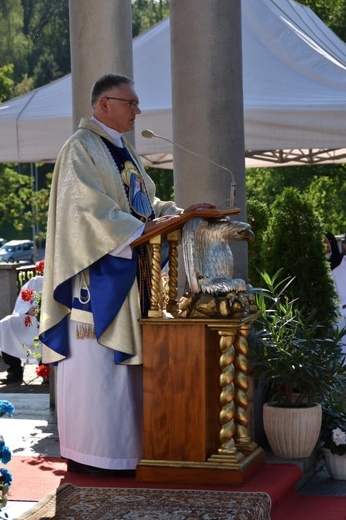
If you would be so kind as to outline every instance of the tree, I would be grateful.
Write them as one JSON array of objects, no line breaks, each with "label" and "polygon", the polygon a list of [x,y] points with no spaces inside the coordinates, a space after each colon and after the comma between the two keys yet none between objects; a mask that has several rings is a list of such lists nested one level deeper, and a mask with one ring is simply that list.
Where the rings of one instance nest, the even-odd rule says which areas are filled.
[{"label": "tree", "polygon": [[[69,4],[68,0],[16,0],[1,0],[0,5],[0,66],[14,63],[14,78],[15,84],[21,83],[24,77],[33,77],[35,68],[37,78],[32,87],[40,86],[39,81],[41,77],[45,80],[51,81],[70,72],[69,18]],[[44,73],[39,74],[37,68],[44,66]],[[50,60],[39,60],[44,55],[50,56]]]},{"label": "tree", "polygon": [[132,0],[132,19],[133,37],[138,35],[168,16],[169,12],[169,0]]},{"label": "tree", "polygon": [[46,238],[47,223],[48,205],[49,205],[50,189],[52,177],[52,173],[47,173],[45,176],[45,186],[38,190],[31,193],[30,204],[27,210],[23,215],[23,219],[26,224],[34,227],[35,231],[35,239],[40,243],[40,247],[44,247],[45,238]]},{"label": "tree", "polygon": [[13,72],[13,64],[9,64],[2,67],[0,67],[0,102],[1,102],[8,99],[13,88],[14,84],[14,82],[12,78]]},{"label": "tree", "polygon": [[325,257],[324,246],[322,241],[324,233],[322,224],[308,197],[292,187],[287,187],[276,199],[271,208],[268,229],[264,235],[262,252],[266,271],[272,276],[282,268],[282,278],[295,277],[295,281],[287,289],[288,298],[299,300],[299,306],[306,318],[313,316],[320,325],[332,330],[336,316],[336,297],[334,285],[330,273],[330,268]]},{"label": "tree", "polygon": [[[334,168],[329,168],[324,175],[313,177],[306,191],[314,207],[316,214],[318,214],[324,225],[325,232],[329,231],[335,234],[345,233],[346,229],[346,207],[345,203],[346,197],[346,164],[341,165],[332,165]],[[328,172],[332,173],[329,176]]]},{"label": "tree", "polygon": [[262,286],[263,282],[260,272],[265,270],[265,267],[263,257],[263,237],[267,229],[269,220],[269,210],[267,206],[258,200],[250,199],[247,205],[247,218],[255,237],[255,241],[248,244],[248,255],[249,259],[248,266],[248,282],[254,287],[258,287]]},{"label": "tree", "polygon": [[299,0],[299,3],[310,7],[315,14],[341,39],[346,42],[346,4],[345,0]]},{"label": "tree", "polygon": [[325,229],[337,234],[345,232],[346,220],[346,205],[344,204],[346,187],[345,183],[346,177],[346,164],[328,164],[324,165],[298,166],[284,167],[247,169],[246,184],[247,196],[250,201],[253,198],[266,204],[268,207],[272,205],[278,195],[288,186],[296,188],[302,193],[308,195],[317,213],[320,217]]},{"label": "tree", "polygon": [[20,74],[27,72],[27,59],[30,49],[29,43],[22,31],[23,27],[23,16],[21,0],[2,0],[0,3],[0,66],[13,64],[14,68],[14,79],[16,83],[20,79]]},{"label": "tree", "polygon": [[32,235],[33,229],[39,231],[34,238],[41,240],[45,238],[50,187],[52,172],[47,172],[48,168],[51,170],[51,165],[42,165],[42,172],[40,172],[40,179],[37,191],[34,188],[34,180],[29,174],[28,168],[22,165],[21,169],[26,173],[20,173],[11,167],[13,165],[0,164],[0,235],[8,239],[17,238],[27,238]]},{"label": "tree", "polygon": [[24,213],[28,210],[30,203],[30,198],[32,194],[32,181],[29,176],[18,174],[15,170],[11,169],[8,165],[0,164],[0,226],[10,222],[15,230],[21,231],[25,228]]},{"label": "tree", "polygon": [[69,4],[68,0],[30,0],[21,0],[23,12],[23,33],[26,39],[30,41],[32,47],[32,51],[28,57],[29,76],[34,76],[34,86],[37,87],[64,75],[70,72],[70,50],[69,27]]},{"label": "tree", "polygon": [[160,199],[165,200],[174,200],[173,170],[165,170],[151,167],[147,167],[146,169],[148,173],[155,183],[156,187],[156,194]]}]

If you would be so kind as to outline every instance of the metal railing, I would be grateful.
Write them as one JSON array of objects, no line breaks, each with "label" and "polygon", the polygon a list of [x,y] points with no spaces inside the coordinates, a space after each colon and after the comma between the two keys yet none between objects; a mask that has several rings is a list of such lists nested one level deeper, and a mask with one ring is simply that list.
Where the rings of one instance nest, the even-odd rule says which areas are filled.
[{"label": "metal railing", "polygon": [[16,268],[17,276],[17,293],[19,294],[21,287],[33,277],[36,275],[35,265],[24,265],[26,266],[21,266]]}]

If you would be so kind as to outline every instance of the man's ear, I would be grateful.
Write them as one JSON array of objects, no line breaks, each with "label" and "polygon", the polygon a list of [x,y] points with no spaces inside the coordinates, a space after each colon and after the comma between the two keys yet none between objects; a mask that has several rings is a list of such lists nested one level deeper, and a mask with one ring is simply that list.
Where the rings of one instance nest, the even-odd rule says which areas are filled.
[{"label": "man's ear", "polygon": [[102,97],[99,102],[99,107],[100,105],[101,110],[108,113],[108,101],[106,97]]}]

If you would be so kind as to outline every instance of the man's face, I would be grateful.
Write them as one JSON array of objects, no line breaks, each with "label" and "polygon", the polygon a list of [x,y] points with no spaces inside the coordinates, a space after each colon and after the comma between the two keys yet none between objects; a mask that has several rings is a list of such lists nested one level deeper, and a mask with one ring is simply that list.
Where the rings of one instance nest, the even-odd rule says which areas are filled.
[{"label": "man's face", "polygon": [[325,254],[327,254],[331,253],[331,246],[329,241],[326,236],[325,238],[324,236],[323,241],[325,248]]},{"label": "man's face", "polygon": [[140,115],[141,111],[138,105],[139,101],[134,89],[129,85],[124,83],[117,87],[112,88],[101,98],[101,102],[105,108],[105,116],[103,122],[108,126],[122,133],[133,130],[134,128],[136,115]]}]

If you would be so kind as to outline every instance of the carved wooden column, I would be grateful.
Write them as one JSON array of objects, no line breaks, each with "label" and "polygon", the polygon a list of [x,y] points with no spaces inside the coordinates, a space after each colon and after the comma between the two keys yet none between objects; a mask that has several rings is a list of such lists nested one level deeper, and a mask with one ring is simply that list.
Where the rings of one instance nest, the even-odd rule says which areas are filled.
[{"label": "carved wooden column", "polygon": [[148,317],[153,318],[162,317],[162,304],[161,283],[162,285],[161,276],[161,241],[162,243],[161,235],[158,235],[150,239],[150,244],[152,249],[151,284],[151,297],[150,308],[148,312]]},{"label": "carved wooden column", "polygon": [[166,307],[167,311],[174,316],[178,314],[178,307],[177,298],[178,292],[177,288],[178,284],[178,242],[181,236],[181,230],[177,230],[167,235],[167,239],[169,243],[170,248],[169,259],[169,299],[168,303]]}]

